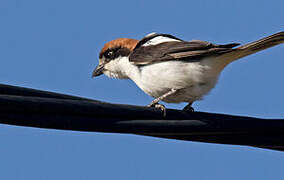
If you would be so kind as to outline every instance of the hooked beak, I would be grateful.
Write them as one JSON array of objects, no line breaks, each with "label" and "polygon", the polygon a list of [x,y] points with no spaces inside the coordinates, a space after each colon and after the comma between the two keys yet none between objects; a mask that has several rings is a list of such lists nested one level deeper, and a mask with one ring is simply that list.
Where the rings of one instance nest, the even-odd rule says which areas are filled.
[{"label": "hooked beak", "polygon": [[104,64],[99,64],[95,69],[92,74],[92,77],[96,77],[102,75],[104,70]]}]

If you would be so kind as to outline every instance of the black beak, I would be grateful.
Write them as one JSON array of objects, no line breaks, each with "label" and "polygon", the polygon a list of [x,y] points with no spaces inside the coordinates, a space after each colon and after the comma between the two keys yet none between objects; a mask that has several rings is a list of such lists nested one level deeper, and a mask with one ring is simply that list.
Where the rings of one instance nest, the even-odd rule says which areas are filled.
[{"label": "black beak", "polygon": [[99,64],[95,69],[92,74],[92,77],[96,77],[102,75],[104,70],[104,64]]}]

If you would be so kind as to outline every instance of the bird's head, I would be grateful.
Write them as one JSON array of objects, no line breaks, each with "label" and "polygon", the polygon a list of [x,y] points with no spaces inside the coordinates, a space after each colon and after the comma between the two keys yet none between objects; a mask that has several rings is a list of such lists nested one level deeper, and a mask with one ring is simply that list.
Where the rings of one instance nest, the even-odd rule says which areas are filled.
[{"label": "bird's head", "polygon": [[119,38],[106,43],[100,52],[99,57],[99,63],[98,65],[93,72],[92,77],[95,77],[104,74],[108,76],[108,77],[117,78],[123,79],[128,78],[126,74],[124,66],[125,66],[125,63],[128,63],[128,58],[130,54],[138,43],[138,40],[125,38]]}]

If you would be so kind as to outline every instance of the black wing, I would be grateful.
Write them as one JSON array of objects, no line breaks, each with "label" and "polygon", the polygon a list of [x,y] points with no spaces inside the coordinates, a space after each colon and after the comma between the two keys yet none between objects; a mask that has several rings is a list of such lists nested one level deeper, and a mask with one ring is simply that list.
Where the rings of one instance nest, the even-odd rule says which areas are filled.
[{"label": "black wing", "polygon": [[[194,61],[198,61],[205,57],[210,56],[215,56],[229,52],[233,51],[232,48],[239,45],[238,43],[234,43],[222,45],[217,45],[204,41],[197,40],[189,41],[184,41],[177,38],[173,36],[164,34],[155,34],[151,36],[143,38],[137,45],[134,50],[129,57],[129,61],[133,63],[138,65],[142,65],[154,63],[162,61],[175,60]],[[164,42],[154,45],[142,46],[150,40],[159,36],[161,36],[176,40],[178,41],[172,41]]]}]

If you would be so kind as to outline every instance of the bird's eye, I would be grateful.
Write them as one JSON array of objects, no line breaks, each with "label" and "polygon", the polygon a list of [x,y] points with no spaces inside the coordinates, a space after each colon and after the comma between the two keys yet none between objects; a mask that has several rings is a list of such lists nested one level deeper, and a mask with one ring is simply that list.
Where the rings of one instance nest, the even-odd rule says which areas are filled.
[{"label": "bird's eye", "polygon": [[114,51],[109,51],[105,53],[105,57],[108,59],[114,59],[115,54]]},{"label": "bird's eye", "polygon": [[113,58],[114,52],[113,51],[109,51],[107,55],[111,58],[112,56]]}]

